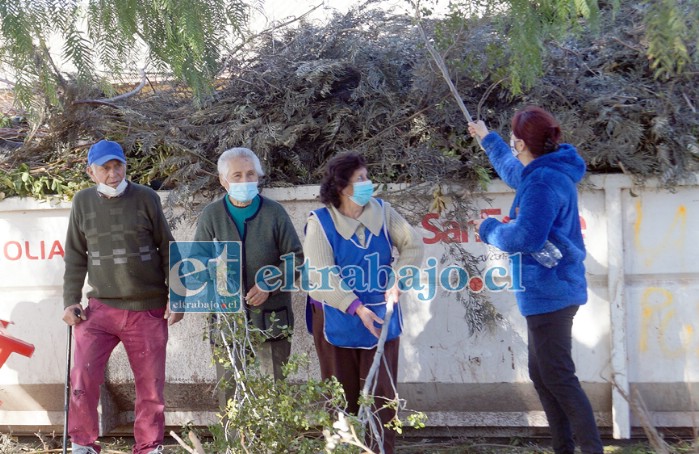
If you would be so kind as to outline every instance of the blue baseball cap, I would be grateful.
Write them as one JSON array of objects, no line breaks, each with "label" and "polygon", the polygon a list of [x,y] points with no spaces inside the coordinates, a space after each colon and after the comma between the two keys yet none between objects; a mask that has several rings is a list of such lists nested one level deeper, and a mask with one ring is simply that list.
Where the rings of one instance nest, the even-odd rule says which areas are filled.
[{"label": "blue baseball cap", "polygon": [[114,159],[118,160],[124,163],[126,163],[125,155],[120,144],[116,142],[105,140],[100,140],[100,141],[91,146],[88,153],[88,165],[96,164],[102,166],[107,162]]}]

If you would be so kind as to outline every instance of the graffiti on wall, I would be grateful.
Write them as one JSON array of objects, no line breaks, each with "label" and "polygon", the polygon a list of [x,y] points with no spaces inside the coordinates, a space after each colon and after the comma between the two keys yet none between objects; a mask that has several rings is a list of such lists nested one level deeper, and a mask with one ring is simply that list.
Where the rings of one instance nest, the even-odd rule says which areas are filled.
[{"label": "graffiti on wall", "polygon": [[687,207],[683,204],[678,205],[671,217],[666,227],[660,229],[655,223],[659,222],[656,215],[652,220],[653,224],[648,226],[652,229],[654,242],[647,242],[642,234],[642,230],[644,219],[644,212],[641,198],[634,203],[635,222],[633,224],[633,243],[635,248],[641,255],[643,259],[643,263],[648,267],[652,265],[660,255],[670,248],[677,250],[681,250],[685,244],[687,231]]},{"label": "graffiti on wall", "polygon": [[[646,287],[641,294],[641,328],[639,342],[639,349],[641,353],[647,353],[656,347],[668,359],[682,358],[689,354],[699,355],[699,338],[694,327],[696,317],[687,317],[686,301],[682,301],[674,292],[669,289],[661,287]],[[699,300],[693,304],[697,314],[699,316]]]}]

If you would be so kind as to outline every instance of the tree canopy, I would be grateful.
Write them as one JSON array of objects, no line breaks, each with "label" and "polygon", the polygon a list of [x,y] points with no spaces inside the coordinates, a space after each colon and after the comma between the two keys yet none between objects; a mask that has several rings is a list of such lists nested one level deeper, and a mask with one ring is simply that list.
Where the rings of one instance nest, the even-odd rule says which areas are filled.
[{"label": "tree canopy", "polygon": [[[224,57],[232,45],[231,37],[236,34],[247,21],[247,7],[242,0],[84,0],[55,1],[49,0],[0,0],[0,63],[9,76],[19,103],[28,107],[35,95],[42,95],[45,107],[59,105],[64,101],[63,95],[69,83],[92,84],[102,81],[102,90],[112,91],[112,84],[122,76],[137,73],[144,61],[156,71],[167,71],[188,84],[197,98],[210,93],[213,81]],[[68,73],[62,71],[53,60],[56,53],[62,62],[75,70]],[[63,49],[51,49],[53,43],[60,43]]]}]

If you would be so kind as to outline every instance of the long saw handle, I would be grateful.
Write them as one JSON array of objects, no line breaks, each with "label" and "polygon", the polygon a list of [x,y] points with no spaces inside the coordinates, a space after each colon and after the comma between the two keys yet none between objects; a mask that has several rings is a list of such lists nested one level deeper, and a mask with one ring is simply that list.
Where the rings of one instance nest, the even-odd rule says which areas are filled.
[{"label": "long saw handle", "polygon": [[[417,26],[423,39],[427,49],[440,70],[444,79],[448,85],[453,96],[457,102],[459,107],[469,123],[475,122],[474,121],[450,77],[445,63],[442,57],[431,44],[420,22],[418,20]],[[481,140],[476,136],[477,143],[481,146]]]}]

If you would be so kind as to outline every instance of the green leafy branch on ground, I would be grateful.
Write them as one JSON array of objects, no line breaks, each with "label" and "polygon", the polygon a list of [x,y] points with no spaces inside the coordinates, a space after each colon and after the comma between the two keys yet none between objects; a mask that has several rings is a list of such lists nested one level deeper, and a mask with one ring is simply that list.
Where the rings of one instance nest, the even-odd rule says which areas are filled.
[{"label": "green leafy branch on ground", "polygon": [[[327,380],[309,378],[301,381],[293,378],[303,369],[309,375],[310,359],[304,355],[293,355],[284,367],[285,380],[276,380],[261,372],[259,362],[255,357],[254,352],[264,338],[264,334],[250,327],[240,314],[220,314],[211,338],[221,345],[214,348],[214,359],[230,372],[231,379],[218,385],[231,391],[226,409],[221,415],[221,424],[208,428],[214,437],[209,448],[214,452],[292,452],[302,454],[316,454],[320,452],[330,452],[338,454],[356,453],[358,447],[363,446],[365,428],[357,416],[345,413],[346,399],[341,385],[334,377]],[[408,413],[403,420],[396,418],[386,430],[402,431],[404,427],[424,427],[424,415],[417,413]],[[387,403],[401,409],[405,402],[394,401]]]}]

